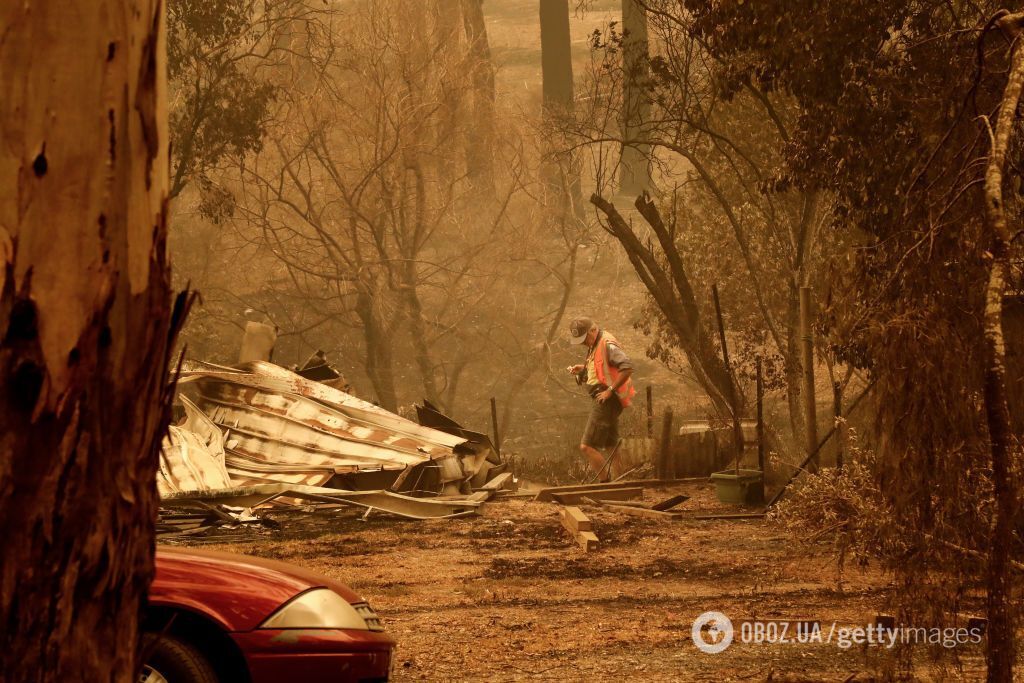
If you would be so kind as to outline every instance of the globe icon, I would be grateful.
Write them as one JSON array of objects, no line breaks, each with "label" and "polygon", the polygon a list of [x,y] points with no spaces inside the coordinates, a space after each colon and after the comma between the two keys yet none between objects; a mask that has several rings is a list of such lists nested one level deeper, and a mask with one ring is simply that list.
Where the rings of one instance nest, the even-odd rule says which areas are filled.
[{"label": "globe icon", "polygon": [[691,632],[691,636],[695,646],[703,652],[710,654],[716,654],[725,650],[732,643],[734,632],[732,624],[728,617],[722,613],[713,611],[703,613],[694,620]]}]

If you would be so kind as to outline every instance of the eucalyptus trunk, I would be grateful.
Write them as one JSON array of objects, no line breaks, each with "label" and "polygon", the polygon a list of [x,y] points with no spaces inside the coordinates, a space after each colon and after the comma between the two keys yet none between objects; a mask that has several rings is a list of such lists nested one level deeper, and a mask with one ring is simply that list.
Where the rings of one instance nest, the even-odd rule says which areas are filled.
[{"label": "eucalyptus trunk", "polygon": [[157,502],[155,479],[161,440],[169,417],[168,360],[172,338],[185,306],[171,310],[169,269],[165,253],[168,177],[168,152],[163,4],[155,0],[39,0],[0,3],[0,128],[5,142],[0,148],[0,535],[0,681],[135,681],[140,607],[153,573],[154,524]]},{"label": "eucalyptus trunk", "polygon": [[1023,14],[1007,16],[1002,23],[1009,27],[1016,27],[1011,45],[1011,65],[992,139],[992,146],[985,177],[986,221],[992,233],[992,262],[986,289],[984,320],[985,345],[984,404],[988,428],[995,509],[991,526],[987,579],[987,680],[993,683],[1012,680],[1015,657],[1015,627],[1011,603],[1012,587],[1010,579],[1011,559],[1009,555],[1014,534],[1014,518],[1017,512],[1016,485],[1012,475],[1011,452],[1011,432],[1007,400],[1005,344],[1002,326],[1002,309],[1008,270],[1009,247],[1012,238],[1008,224],[1003,197],[1004,168],[1011,135],[1017,119],[1017,109],[1024,84],[1024,53],[1017,44]]}]

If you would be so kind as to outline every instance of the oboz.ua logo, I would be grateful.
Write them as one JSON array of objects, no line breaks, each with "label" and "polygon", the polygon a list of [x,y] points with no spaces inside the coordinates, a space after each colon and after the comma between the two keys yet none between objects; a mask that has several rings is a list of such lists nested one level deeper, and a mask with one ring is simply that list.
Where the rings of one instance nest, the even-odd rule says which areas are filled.
[{"label": "oboz.ua logo", "polygon": [[729,618],[721,612],[709,611],[700,615],[694,620],[691,632],[692,639],[696,647],[704,653],[715,654],[722,652],[730,646],[734,638],[734,631],[733,626]]}]

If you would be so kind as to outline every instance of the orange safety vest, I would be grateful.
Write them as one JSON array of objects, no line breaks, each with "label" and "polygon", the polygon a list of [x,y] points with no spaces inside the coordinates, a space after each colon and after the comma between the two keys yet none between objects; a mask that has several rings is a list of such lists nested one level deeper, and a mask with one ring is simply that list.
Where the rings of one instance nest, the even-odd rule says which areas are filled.
[{"label": "orange safety vest", "polygon": [[[618,369],[607,364],[607,342],[619,345],[617,341],[613,336],[602,330],[593,350],[594,358],[594,368],[596,377],[599,382],[609,387],[613,386],[618,379],[620,373]],[[628,407],[636,392],[631,379],[627,379],[617,390],[617,394],[623,407]],[[610,382],[607,378],[610,373]]]}]

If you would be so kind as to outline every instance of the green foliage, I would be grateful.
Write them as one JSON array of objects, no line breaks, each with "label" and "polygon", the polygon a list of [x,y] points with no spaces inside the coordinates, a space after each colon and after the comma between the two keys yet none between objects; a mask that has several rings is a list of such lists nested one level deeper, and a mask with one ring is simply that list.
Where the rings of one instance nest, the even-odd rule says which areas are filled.
[{"label": "green foliage", "polygon": [[172,146],[172,197],[177,196],[192,180],[201,180],[202,208],[211,208],[210,217],[219,220],[231,212],[230,202],[225,206],[223,192],[215,197],[205,197],[211,186],[207,173],[228,157],[239,158],[260,148],[277,87],[261,75],[256,63],[267,60],[275,50],[276,30],[286,19],[278,13],[269,13],[262,5],[249,0],[170,0],[168,7],[168,68],[172,91],[170,118]]}]

